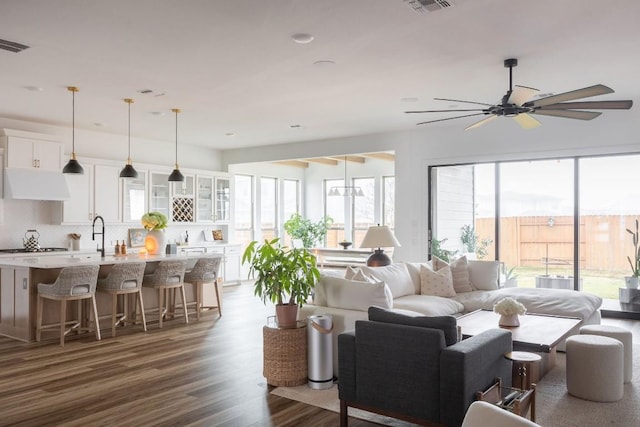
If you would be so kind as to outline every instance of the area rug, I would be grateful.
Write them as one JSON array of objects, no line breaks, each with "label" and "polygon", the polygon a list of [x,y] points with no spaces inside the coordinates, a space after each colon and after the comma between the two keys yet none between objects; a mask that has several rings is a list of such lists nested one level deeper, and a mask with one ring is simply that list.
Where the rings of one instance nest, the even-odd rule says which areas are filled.
[{"label": "area rug", "polygon": [[[557,365],[537,384],[536,422],[542,426],[549,427],[591,427],[618,426],[623,427],[640,426],[640,346],[634,345],[634,374],[632,382],[624,385],[624,397],[620,401],[608,403],[593,402],[575,398],[567,393],[565,378],[565,353],[557,353]],[[273,390],[273,394],[339,413],[339,405],[337,385],[327,390],[312,390],[306,385],[295,387],[279,387]],[[401,427],[415,426],[412,424],[350,408],[348,415],[388,426]]]}]

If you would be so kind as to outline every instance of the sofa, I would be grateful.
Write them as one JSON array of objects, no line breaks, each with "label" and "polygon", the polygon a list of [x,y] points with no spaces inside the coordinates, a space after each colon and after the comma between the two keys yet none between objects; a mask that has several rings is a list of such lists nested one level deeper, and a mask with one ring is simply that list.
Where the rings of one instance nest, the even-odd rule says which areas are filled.
[{"label": "sofa", "polygon": [[341,412],[341,426],[346,426],[348,421],[348,407],[354,407],[423,425],[434,424],[452,427],[461,425],[466,411],[474,400],[477,391],[487,389],[499,378],[511,383],[511,364],[503,355],[512,350],[511,334],[506,330],[492,329],[462,341],[458,342],[455,316],[417,317],[407,316],[371,306],[368,312],[370,321],[355,321],[355,330],[339,334],[339,393]]},{"label": "sofa", "polygon": [[[334,375],[338,370],[338,335],[343,332],[353,330],[357,320],[368,320],[367,310],[372,305],[408,315],[444,316],[448,315],[457,316],[479,309],[491,310],[496,302],[506,297],[511,297],[524,304],[528,312],[542,314],[576,317],[584,320],[579,326],[590,324],[599,324],[601,319],[599,310],[603,299],[589,293],[558,289],[536,288],[500,288],[499,283],[499,262],[491,261],[468,260],[464,257],[450,263],[445,263],[434,257],[433,262],[417,263],[396,263],[383,267],[348,267],[346,272],[323,272],[315,288],[312,303],[303,305],[297,314],[301,320],[313,315],[331,315],[333,320],[333,357]],[[570,335],[579,333],[578,326]],[[557,350],[564,351],[564,343]]]}]

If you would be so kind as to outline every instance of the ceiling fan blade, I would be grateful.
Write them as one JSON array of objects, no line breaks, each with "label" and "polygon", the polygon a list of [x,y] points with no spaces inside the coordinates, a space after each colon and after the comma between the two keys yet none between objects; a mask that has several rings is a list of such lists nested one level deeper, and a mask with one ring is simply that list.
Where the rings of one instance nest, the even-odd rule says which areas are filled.
[{"label": "ceiling fan blade", "polygon": [[428,121],[418,123],[415,125],[419,125],[437,122],[451,120],[465,117],[469,117],[474,116],[488,114],[486,113],[475,113],[477,114],[473,114],[458,116],[441,119],[439,119]]},{"label": "ceiling fan blade", "polygon": [[528,107],[540,107],[566,101],[606,94],[615,92],[614,90],[604,85],[599,84],[596,85],[547,97],[525,103],[523,106]]},{"label": "ceiling fan blade", "polygon": [[535,114],[566,118],[576,119],[583,120],[591,120],[601,115],[601,112],[582,111],[570,110],[536,110],[530,113]]},{"label": "ceiling fan blade", "polygon": [[451,99],[441,98],[434,98],[434,100],[444,101],[462,103],[466,103],[480,105],[489,106],[493,106],[494,104],[483,103],[477,102],[467,101]]},{"label": "ceiling fan blade", "polygon": [[542,125],[541,123],[530,115],[526,113],[521,113],[512,118],[524,129],[527,130],[536,128]]},{"label": "ceiling fan blade", "polygon": [[555,110],[570,109],[630,109],[634,102],[630,100],[620,100],[618,101],[591,101],[575,102],[559,103],[547,105],[539,108],[542,110],[557,109]]},{"label": "ceiling fan blade", "polygon": [[462,112],[481,111],[485,111],[482,109],[462,109],[458,110],[458,109],[454,110],[452,109],[449,109],[445,110],[431,110],[411,111],[406,111],[404,112],[409,114],[416,113],[433,113],[452,112]]},{"label": "ceiling fan blade", "polygon": [[488,117],[481,120],[469,126],[464,129],[465,131],[468,130],[474,129],[483,125],[497,118],[497,115],[493,114]]},{"label": "ceiling fan blade", "polygon": [[513,104],[520,106],[526,102],[532,99],[539,91],[539,89],[532,88],[524,86],[515,85],[513,90],[509,98],[508,103]]}]

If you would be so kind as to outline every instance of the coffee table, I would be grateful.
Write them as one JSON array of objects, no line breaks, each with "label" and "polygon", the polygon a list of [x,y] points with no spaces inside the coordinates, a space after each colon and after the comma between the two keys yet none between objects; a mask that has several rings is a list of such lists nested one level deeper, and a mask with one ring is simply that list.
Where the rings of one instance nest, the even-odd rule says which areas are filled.
[{"label": "coffee table", "polygon": [[530,375],[532,382],[536,382],[546,374],[555,364],[556,346],[569,336],[572,330],[583,322],[578,318],[537,314],[527,314],[519,316],[520,326],[514,327],[498,326],[500,315],[488,310],[476,310],[457,318],[457,324],[461,329],[463,339],[473,336],[490,329],[499,328],[510,330],[512,334],[513,350],[532,352],[538,354],[542,357],[541,363],[535,364]]}]

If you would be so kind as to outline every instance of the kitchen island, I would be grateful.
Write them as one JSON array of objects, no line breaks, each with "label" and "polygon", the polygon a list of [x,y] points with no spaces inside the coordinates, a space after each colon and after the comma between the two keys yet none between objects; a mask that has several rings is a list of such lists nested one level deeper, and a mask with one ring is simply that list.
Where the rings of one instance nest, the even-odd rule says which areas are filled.
[{"label": "kitchen island", "polygon": [[[164,255],[130,254],[123,256],[107,256],[102,259],[98,253],[75,253],[70,255],[24,256],[18,255],[0,257],[0,335],[24,341],[35,341],[37,283],[53,283],[63,267],[87,265],[100,265],[99,278],[106,277],[114,264],[143,261],[147,263],[145,273],[152,272],[159,261],[166,260],[187,260],[187,271],[202,257],[219,257],[219,254],[182,254]],[[97,291],[96,296],[99,316],[111,314],[111,297]],[[158,308],[157,292],[152,289],[143,288],[144,309]],[[55,304],[45,304],[43,318],[45,323],[55,323],[59,316],[59,306]],[[216,298],[212,287],[210,292],[205,291],[205,305],[218,305],[215,303],[208,303],[206,299]],[[188,302],[194,301],[194,293],[191,286],[185,286]],[[72,315],[73,307],[68,309],[68,318]],[[218,286],[217,283],[210,286]]]}]

